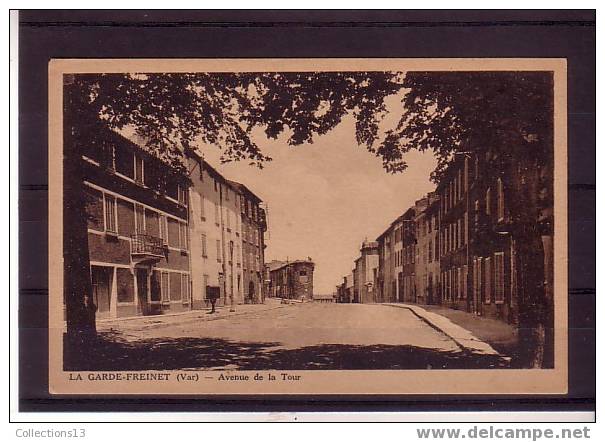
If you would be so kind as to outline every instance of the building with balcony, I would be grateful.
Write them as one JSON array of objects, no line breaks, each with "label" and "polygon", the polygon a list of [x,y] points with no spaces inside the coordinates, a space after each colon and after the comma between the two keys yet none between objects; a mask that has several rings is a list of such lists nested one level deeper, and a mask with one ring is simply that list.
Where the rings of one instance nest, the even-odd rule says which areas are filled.
[{"label": "building with balcony", "polygon": [[183,171],[149,153],[143,145],[107,129],[102,143],[76,138],[75,142],[81,144],[88,237],[88,243],[93,299],[97,309],[97,318],[112,318],[141,315],[150,315],[189,310],[192,304],[191,295],[190,251],[188,220],[188,194],[189,180]]}]

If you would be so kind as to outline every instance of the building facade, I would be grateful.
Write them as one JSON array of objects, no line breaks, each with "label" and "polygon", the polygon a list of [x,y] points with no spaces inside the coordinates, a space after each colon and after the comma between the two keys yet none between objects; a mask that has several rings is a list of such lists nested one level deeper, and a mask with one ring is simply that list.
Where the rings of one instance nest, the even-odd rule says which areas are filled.
[{"label": "building facade", "polygon": [[150,154],[143,147],[108,129],[102,145],[92,140],[81,140],[83,156],[85,200],[88,230],[88,242],[93,299],[97,309],[97,319],[158,314],[188,310],[192,307],[188,213],[188,179],[185,174]]},{"label": "building facade", "polygon": [[415,220],[417,244],[417,257],[415,265],[417,296],[417,302],[423,304],[440,304],[441,300],[440,295],[439,246],[439,200],[436,192],[431,192],[425,197],[426,205],[416,206],[416,215]]},{"label": "building facade", "polygon": [[242,246],[238,190],[216,170],[195,153],[189,153],[188,158],[189,175],[192,182],[190,194],[190,222],[192,257],[193,289],[193,304],[195,309],[209,307],[208,294],[213,291],[219,293],[218,305],[240,304],[244,302],[242,260]]},{"label": "building facade", "polygon": [[379,255],[379,247],[377,242],[365,240],[362,244],[360,250],[361,255],[355,262],[355,268],[353,273],[354,285],[354,302],[359,303],[377,303],[379,298],[377,290]]},{"label": "building facade", "polygon": [[262,206],[262,200],[245,186],[239,183],[231,182],[234,187],[238,189],[239,193],[239,206],[240,212],[238,220],[241,226],[241,237],[243,264],[243,283],[244,301],[247,303],[262,303],[265,297],[264,290],[264,273],[265,263],[264,259],[265,243],[265,234],[267,227],[266,212]]},{"label": "building facade", "polygon": [[468,160],[461,156],[454,159],[444,174],[437,188],[440,202],[440,218],[441,224],[439,234],[440,253],[441,295],[442,304],[457,309],[472,310],[474,306],[480,305],[481,300],[471,298],[469,289],[472,273],[469,236],[469,201],[467,197],[468,191]]},{"label": "building facade", "polygon": [[285,299],[308,300],[313,300],[313,275],[315,266],[310,257],[306,260],[286,261],[272,261],[267,264],[270,282],[269,283],[270,296]]},{"label": "building facade", "polygon": [[378,297],[377,295],[378,302],[397,302],[398,298],[398,286],[396,269],[398,261],[395,251],[397,221],[394,221],[376,240],[378,247],[378,257],[379,261],[377,275]]},{"label": "building facade", "polygon": [[402,270],[401,275],[402,289],[399,298],[400,302],[404,302],[408,303],[417,301],[416,296],[417,292],[416,287],[415,269],[416,257],[416,231],[414,219],[415,217],[415,208],[411,206],[401,217],[402,231],[401,235],[402,243]]}]

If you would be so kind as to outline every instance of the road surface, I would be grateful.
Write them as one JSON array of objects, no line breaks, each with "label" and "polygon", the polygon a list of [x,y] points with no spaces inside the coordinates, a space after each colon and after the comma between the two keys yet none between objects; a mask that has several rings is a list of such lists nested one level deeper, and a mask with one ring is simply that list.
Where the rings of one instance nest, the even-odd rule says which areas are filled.
[{"label": "road surface", "polygon": [[88,367],[73,367],[92,370],[199,369],[295,370],[300,369],[438,369],[449,368],[486,368],[501,366],[501,362],[492,357],[473,355],[462,350],[451,338],[427,324],[407,309],[381,305],[306,303],[296,303],[255,310],[252,305],[245,313],[208,321],[176,316],[154,318],[153,326],[122,323],[100,332],[100,339],[92,354],[68,361],[78,366],[83,363]]}]

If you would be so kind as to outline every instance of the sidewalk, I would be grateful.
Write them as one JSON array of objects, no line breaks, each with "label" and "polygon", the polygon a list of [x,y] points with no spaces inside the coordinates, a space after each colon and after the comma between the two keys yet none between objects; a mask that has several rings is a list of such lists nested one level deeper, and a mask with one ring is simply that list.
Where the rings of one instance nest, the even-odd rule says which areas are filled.
[{"label": "sidewalk", "polygon": [[121,318],[97,320],[97,328],[100,332],[114,329],[125,330],[142,329],[166,327],[176,323],[203,322],[224,319],[229,317],[245,315],[276,309],[287,307],[287,304],[283,304],[271,298],[266,298],[264,304],[241,304],[235,306],[235,312],[231,312],[229,305],[217,307],[214,314],[210,314],[210,308],[169,314],[146,316],[138,316]]},{"label": "sidewalk", "polygon": [[461,348],[476,354],[490,355],[508,357],[512,354],[517,338],[516,328],[501,321],[477,316],[473,314],[440,306],[391,303],[390,306],[410,309],[417,316],[434,328],[447,335],[458,344]]}]

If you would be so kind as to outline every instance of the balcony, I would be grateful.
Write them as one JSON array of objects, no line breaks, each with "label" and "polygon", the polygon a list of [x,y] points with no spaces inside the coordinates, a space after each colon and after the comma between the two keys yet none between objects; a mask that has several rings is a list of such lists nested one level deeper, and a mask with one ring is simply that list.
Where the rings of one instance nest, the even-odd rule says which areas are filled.
[{"label": "balcony", "polygon": [[164,242],[162,238],[157,237],[145,234],[133,234],[131,237],[131,254],[134,261],[140,263],[147,261],[158,261],[165,256],[165,251]]}]

